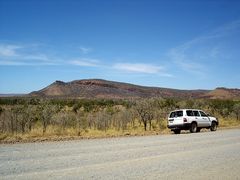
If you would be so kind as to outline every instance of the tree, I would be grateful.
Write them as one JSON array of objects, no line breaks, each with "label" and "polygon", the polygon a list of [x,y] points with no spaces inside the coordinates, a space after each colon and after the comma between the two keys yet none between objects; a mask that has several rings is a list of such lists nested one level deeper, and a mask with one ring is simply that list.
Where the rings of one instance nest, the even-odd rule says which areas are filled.
[{"label": "tree", "polygon": [[91,130],[93,126],[95,129],[96,125],[95,127],[95,121],[94,112],[90,113],[88,113],[86,118],[88,123],[88,126]]},{"label": "tree", "polygon": [[11,126],[11,132],[13,135],[15,131],[17,134],[18,130],[18,126],[20,123],[22,130],[23,133],[24,131],[24,127],[23,127],[25,124],[22,116],[23,114],[23,109],[21,105],[16,105],[12,107],[11,110],[10,122]]},{"label": "tree", "polygon": [[28,105],[26,109],[27,123],[28,131],[31,131],[32,130],[32,126],[35,120],[36,121],[37,119],[37,113],[38,115],[37,110],[37,106],[35,105]]},{"label": "tree", "polygon": [[21,127],[21,131],[23,135],[25,133],[25,129],[27,122],[28,118],[27,111],[26,112],[27,107],[25,106],[21,106],[19,109],[19,113],[21,114],[20,117],[19,122]]},{"label": "tree", "polygon": [[129,124],[132,120],[132,115],[131,113],[128,109],[124,108],[120,109],[122,110],[116,111],[113,115],[112,113],[113,127],[117,128],[118,132],[121,128],[123,130],[127,129],[128,122]]},{"label": "tree", "polygon": [[153,109],[152,104],[152,103],[149,99],[148,101],[146,100],[141,100],[139,101],[138,101],[135,108],[136,108],[136,110],[140,117],[142,122],[143,122],[144,126],[144,129],[146,132],[147,128],[147,123],[148,121],[150,126],[149,128],[151,131],[151,122],[154,117]]},{"label": "tree", "polygon": [[0,109],[0,116],[4,110],[1,106]]},{"label": "tree", "polygon": [[237,120],[239,120],[240,118],[240,102],[236,103],[233,107],[233,111],[236,116]]},{"label": "tree", "polygon": [[78,132],[78,136],[82,135],[81,134],[81,130],[86,130],[87,128],[87,119],[86,114],[83,109],[84,108],[80,108],[77,112],[76,117],[77,115],[77,120]]},{"label": "tree", "polygon": [[1,129],[1,133],[3,133],[5,129],[5,123],[4,122],[5,120],[3,116],[4,116],[4,108],[0,107],[0,120],[1,124],[0,129]]},{"label": "tree", "polygon": [[122,123],[122,130],[128,129],[127,128],[128,123],[132,121],[132,116],[131,112],[127,109],[123,109],[120,113],[121,113],[121,115],[122,119],[121,117]]},{"label": "tree", "polygon": [[39,111],[40,119],[42,121],[43,129],[43,134],[45,134],[47,127],[50,123],[50,121],[52,117],[59,109],[58,110],[57,106],[53,105],[51,105],[47,102],[42,103],[39,107]]},{"label": "tree", "polygon": [[111,118],[111,114],[110,116],[109,112],[106,111],[106,109],[102,110],[97,111],[96,116],[96,121],[97,129],[102,130],[104,130],[106,132],[109,127]]}]

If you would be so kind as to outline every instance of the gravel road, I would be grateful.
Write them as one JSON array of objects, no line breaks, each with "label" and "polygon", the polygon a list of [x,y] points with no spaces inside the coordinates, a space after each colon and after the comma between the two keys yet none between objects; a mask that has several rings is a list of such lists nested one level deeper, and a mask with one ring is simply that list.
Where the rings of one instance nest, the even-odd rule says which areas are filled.
[{"label": "gravel road", "polygon": [[30,143],[26,144],[0,145],[0,179],[122,179],[203,179],[240,179],[240,129],[232,129],[230,130],[221,130],[214,132],[204,132],[192,134],[168,135],[137,137],[130,137],[87,140],[81,140],[58,142]]}]

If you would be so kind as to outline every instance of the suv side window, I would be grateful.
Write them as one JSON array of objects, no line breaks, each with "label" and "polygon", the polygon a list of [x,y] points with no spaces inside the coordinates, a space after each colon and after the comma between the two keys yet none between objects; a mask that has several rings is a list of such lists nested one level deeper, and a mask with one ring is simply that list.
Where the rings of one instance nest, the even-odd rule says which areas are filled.
[{"label": "suv side window", "polygon": [[197,111],[193,111],[194,116],[200,116],[199,112]]},{"label": "suv side window", "polygon": [[175,117],[182,117],[183,115],[183,111],[176,111]]},{"label": "suv side window", "polygon": [[187,110],[186,112],[187,116],[194,116],[193,111],[191,110]]},{"label": "suv side window", "polygon": [[200,111],[199,111],[202,117],[207,117],[207,116],[204,112]]}]

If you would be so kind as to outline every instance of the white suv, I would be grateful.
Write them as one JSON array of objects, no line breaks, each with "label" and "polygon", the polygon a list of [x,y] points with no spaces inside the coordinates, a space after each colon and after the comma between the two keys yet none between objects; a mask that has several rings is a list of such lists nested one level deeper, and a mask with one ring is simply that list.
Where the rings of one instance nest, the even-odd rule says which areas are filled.
[{"label": "white suv", "polygon": [[169,114],[168,121],[168,128],[176,134],[180,134],[181,130],[190,130],[191,133],[200,132],[201,128],[207,128],[211,130],[212,131],[216,131],[219,123],[217,118],[210,116],[203,111],[202,110],[192,109],[181,109],[173,111]]}]

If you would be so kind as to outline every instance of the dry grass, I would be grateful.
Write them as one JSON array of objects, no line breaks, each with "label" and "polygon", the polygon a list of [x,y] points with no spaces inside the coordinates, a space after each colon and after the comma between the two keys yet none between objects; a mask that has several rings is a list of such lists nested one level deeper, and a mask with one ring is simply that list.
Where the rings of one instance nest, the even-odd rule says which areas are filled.
[{"label": "dry grass", "polygon": [[237,119],[233,120],[235,119],[220,119],[220,123],[219,121],[220,125],[219,127],[221,128],[234,127],[239,127],[240,125],[240,120],[235,120]]},{"label": "dry grass", "polygon": [[31,132],[23,134],[19,133],[18,134],[14,134],[4,133],[0,134],[0,143],[10,143],[27,142],[31,142],[48,141],[46,140],[53,141],[63,140],[78,139],[84,139],[105,138],[113,137],[130,136],[139,136],[152,135],[169,133],[168,129],[158,130],[154,129],[146,131],[144,131],[143,127],[128,128],[125,130],[109,129],[105,131],[104,130],[90,129],[83,130],[82,128],[79,132],[79,130],[75,128],[67,128],[63,129],[59,127],[55,126],[50,126],[46,129],[48,130],[43,134],[42,129],[41,127],[35,127]]},{"label": "dry grass", "polygon": [[[46,131],[43,135],[42,128],[40,125],[35,126],[30,132],[24,134],[18,133],[19,134],[0,133],[0,143],[8,143],[29,142],[52,141],[67,140],[78,139],[82,139],[105,138],[111,137],[132,136],[143,136],[150,135],[167,134],[171,133],[169,129],[167,129],[166,122],[164,121],[158,125],[156,122],[153,122],[151,130],[144,131],[143,125],[135,124],[137,125],[133,127],[129,125],[125,130],[118,130],[113,128],[105,130],[90,129],[82,130],[84,129],[68,128],[64,129],[60,127],[56,126],[48,126]],[[219,128],[222,129],[229,128],[240,127],[240,121],[235,120],[231,119],[220,119],[220,124]]]}]

